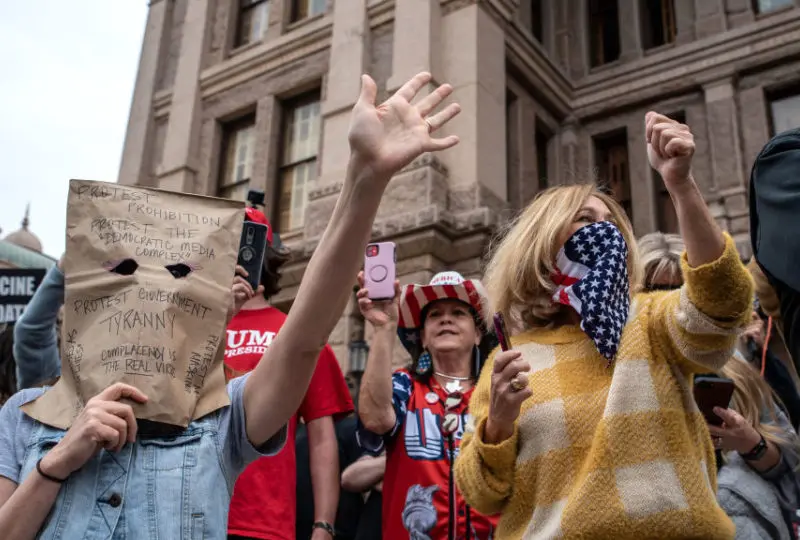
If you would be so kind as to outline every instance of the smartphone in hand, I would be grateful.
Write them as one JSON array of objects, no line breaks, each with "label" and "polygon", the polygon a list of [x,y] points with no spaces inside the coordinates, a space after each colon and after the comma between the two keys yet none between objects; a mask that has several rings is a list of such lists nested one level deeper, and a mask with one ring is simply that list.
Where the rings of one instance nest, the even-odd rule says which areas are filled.
[{"label": "smartphone in hand", "polygon": [[384,242],[368,244],[365,251],[364,274],[364,287],[368,292],[368,297],[372,300],[388,300],[394,298],[395,294],[394,284],[396,279],[396,245],[392,242]]},{"label": "smartphone in hand", "polygon": [[723,420],[713,412],[714,407],[729,408],[734,390],[734,384],[732,380],[725,378],[710,376],[699,376],[695,378],[693,392],[694,398],[699,408],[709,425],[720,426],[723,424]]},{"label": "smartphone in hand", "polygon": [[507,351],[511,349],[511,344],[510,339],[503,316],[500,312],[494,314],[493,318],[496,335],[500,344],[502,351]]},{"label": "smartphone in hand", "polygon": [[256,290],[260,284],[261,272],[264,262],[266,253],[268,228],[264,224],[248,221],[244,221],[238,255],[237,264],[245,269],[248,273],[247,282]]}]

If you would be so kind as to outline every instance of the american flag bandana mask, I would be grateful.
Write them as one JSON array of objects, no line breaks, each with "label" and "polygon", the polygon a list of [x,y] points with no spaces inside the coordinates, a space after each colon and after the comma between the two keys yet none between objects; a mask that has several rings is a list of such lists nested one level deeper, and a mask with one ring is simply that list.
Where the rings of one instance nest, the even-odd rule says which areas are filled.
[{"label": "american flag bandana mask", "polygon": [[607,358],[609,367],[617,352],[623,328],[628,317],[630,306],[629,281],[627,267],[628,250],[625,240],[618,228],[610,222],[598,222],[581,228],[569,238],[557,255],[556,270],[552,276],[557,288],[553,296],[555,302],[572,307],[581,317],[581,328],[593,341],[600,354]]}]

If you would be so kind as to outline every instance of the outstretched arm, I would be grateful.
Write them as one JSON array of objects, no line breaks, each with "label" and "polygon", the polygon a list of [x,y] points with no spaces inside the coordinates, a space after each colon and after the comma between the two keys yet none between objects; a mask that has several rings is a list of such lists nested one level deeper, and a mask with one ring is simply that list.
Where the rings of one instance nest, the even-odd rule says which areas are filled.
[{"label": "outstretched arm", "polygon": [[349,466],[342,472],[341,481],[342,488],[350,492],[361,493],[368,491],[382,481],[385,473],[386,461],[385,454],[377,457],[369,456],[364,456]]},{"label": "outstretched arm", "polygon": [[375,434],[384,435],[396,428],[398,419],[395,409],[399,404],[395,401],[392,368],[393,349],[397,336],[397,323],[399,312],[399,282],[395,282],[395,297],[390,301],[373,301],[369,299],[368,292],[364,287],[363,271],[358,277],[361,288],[358,292],[358,302],[362,315],[372,326],[374,331],[365,372],[362,377],[359,398],[359,417],[364,427]]},{"label": "outstretched arm", "polygon": [[421,73],[409,81],[390,99],[376,107],[377,86],[369,76],[363,76],[361,95],[353,110],[349,135],[351,157],[340,195],[328,225],[308,265],[294,303],[285,324],[262,360],[247,380],[244,395],[247,434],[253,444],[260,445],[271,437],[297,410],[308,386],[320,351],[344,309],[351,291],[352,281],[360,266],[362,257],[382,195],[392,175],[423,153],[449,148],[459,142],[455,136],[438,139],[431,138],[431,134],[459,112],[458,105],[450,105],[438,114],[425,118],[453,91],[449,85],[443,85],[415,105],[410,104],[416,95],[431,79],[430,74]]},{"label": "outstretched arm", "polygon": [[691,173],[691,163],[695,148],[693,137],[688,127],[659,114],[651,112],[646,115],[646,132],[650,164],[660,173],[674,203],[682,236],[686,246],[686,254],[682,261],[684,284],[680,292],[664,295],[655,303],[651,320],[652,330],[673,349],[671,354],[687,372],[713,371],[722,367],[732,355],[738,329],[749,319],[752,309],[753,285],[749,275],[741,262],[732,239],[723,233],[715,222]]},{"label": "outstretched arm", "polygon": [[59,310],[64,301],[64,276],[60,268],[61,260],[58,265],[50,269],[20,318],[14,326],[14,356],[17,366],[17,383],[19,389],[34,387],[49,379],[60,376],[61,368],[60,356],[57,343],[57,319]]}]

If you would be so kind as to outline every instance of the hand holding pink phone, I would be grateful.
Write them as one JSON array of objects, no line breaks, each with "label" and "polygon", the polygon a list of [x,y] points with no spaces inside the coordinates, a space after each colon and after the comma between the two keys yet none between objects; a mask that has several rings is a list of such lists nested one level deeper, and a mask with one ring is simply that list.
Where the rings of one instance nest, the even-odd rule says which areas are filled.
[{"label": "hand holding pink phone", "polygon": [[364,287],[368,292],[368,298],[372,300],[388,300],[394,298],[395,292],[394,286],[396,277],[396,245],[392,242],[367,244],[365,255],[364,272]]}]

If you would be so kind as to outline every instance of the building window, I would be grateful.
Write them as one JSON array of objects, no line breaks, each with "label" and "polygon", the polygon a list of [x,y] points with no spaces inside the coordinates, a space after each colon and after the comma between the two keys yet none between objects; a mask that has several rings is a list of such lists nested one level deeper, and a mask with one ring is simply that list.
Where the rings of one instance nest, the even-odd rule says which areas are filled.
[{"label": "building window", "polygon": [[544,27],[543,20],[544,12],[541,0],[530,0],[531,18],[531,32],[534,38],[541,43],[543,43]]},{"label": "building window", "polygon": [[590,34],[590,45],[591,67],[595,67],[609,63],[618,59],[620,55],[620,33],[618,13],[618,0],[588,0],[588,10]]},{"label": "building window", "polygon": [[218,196],[230,199],[245,200],[248,190],[252,174],[254,150],[255,118],[252,114],[248,116],[223,126],[223,137],[221,167]]},{"label": "building window", "polygon": [[772,134],[775,135],[784,131],[800,127],[800,93],[772,100],[770,106],[772,129]]},{"label": "building window", "polygon": [[319,93],[315,92],[292,101],[286,104],[282,143],[283,151],[280,173],[279,214],[279,230],[283,232],[302,228],[304,223],[304,215],[308,197],[308,188],[317,175],[317,158],[320,136],[320,102]]},{"label": "building window", "polygon": [[235,43],[235,47],[239,47],[254,42],[262,40],[266,32],[269,21],[270,0],[239,0],[238,26]]},{"label": "building window", "polygon": [[764,14],[776,11],[793,5],[795,0],[753,0],[753,8],[756,14]]},{"label": "building window", "polygon": [[648,49],[661,46],[675,41],[676,33],[676,27],[674,5],[674,0],[642,0],[641,4],[642,30],[642,36],[643,48]]},{"label": "building window", "polygon": [[327,0],[293,0],[292,18],[292,22],[294,22],[309,18],[325,12],[327,8]]},{"label": "building window", "polygon": [[541,129],[537,127],[535,135],[536,156],[537,164],[538,190],[541,191],[549,187],[548,174],[548,149],[550,136]]},{"label": "building window", "polygon": [[595,162],[597,166],[597,174],[599,187],[606,189],[623,208],[631,221],[633,217],[629,172],[627,135],[626,131],[622,130],[613,134],[603,135],[595,138],[594,142],[595,150]]}]

